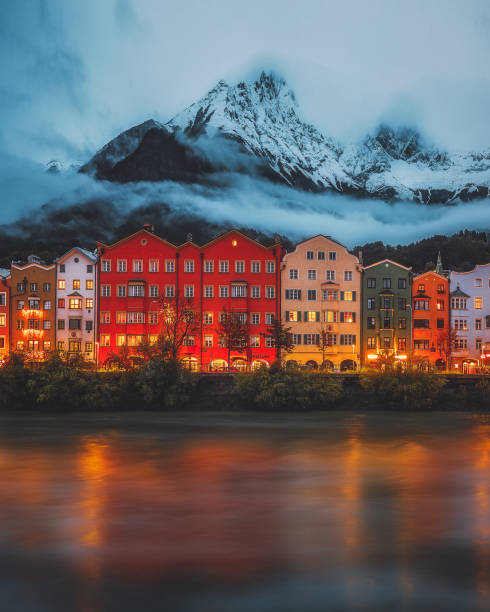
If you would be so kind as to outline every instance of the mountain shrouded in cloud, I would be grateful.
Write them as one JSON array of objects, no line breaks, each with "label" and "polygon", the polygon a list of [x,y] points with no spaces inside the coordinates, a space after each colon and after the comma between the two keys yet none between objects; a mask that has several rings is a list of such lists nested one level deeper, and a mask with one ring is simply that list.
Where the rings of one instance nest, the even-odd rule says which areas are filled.
[{"label": "mountain shrouded in cloud", "polygon": [[420,133],[411,128],[382,125],[358,143],[346,144],[323,134],[312,125],[303,120],[293,92],[282,78],[262,72],[258,79],[231,85],[221,81],[202,98],[165,124],[149,120],[122,133],[103,147],[81,170],[99,178],[117,182],[160,181],[211,182],[215,173],[226,171],[252,172],[303,190],[316,192],[331,191],[365,197],[373,197],[391,200],[411,200],[422,203],[453,203],[490,196],[490,147],[484,152],[450,153],[440,150],[426,142]]}]

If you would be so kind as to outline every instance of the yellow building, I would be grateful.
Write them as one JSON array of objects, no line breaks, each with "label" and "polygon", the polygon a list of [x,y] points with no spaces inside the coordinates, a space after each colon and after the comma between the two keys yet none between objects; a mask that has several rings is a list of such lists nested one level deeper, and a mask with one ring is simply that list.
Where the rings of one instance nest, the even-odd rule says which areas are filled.
[{"label": "yellow building", "polygon": [[285,356],[286,362],[292,362],[298,365],[314,368],[322,367],[338,371],[351,371],[359,368],[360,356],[360,332],[361,310],[360,290],[361,286],[361,266],[358,258],[347,251],[346,247],[327,236],[319,235],[298,244],[294,251],[285,255],[281,273],[282,297],[282,319],[286,326],[291,328],[295,346],[294,351]]}]

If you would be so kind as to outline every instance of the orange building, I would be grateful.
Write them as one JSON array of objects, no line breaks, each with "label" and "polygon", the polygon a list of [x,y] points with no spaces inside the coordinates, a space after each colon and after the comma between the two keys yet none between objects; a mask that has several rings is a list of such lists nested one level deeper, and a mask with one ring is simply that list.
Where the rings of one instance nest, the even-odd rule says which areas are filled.
[{"label": "orange building", "polygon": [[24,352],[28,358],[35,360],[42,360],[46,358],[48,353],[55,349],[55,328],[56,266],[42,264],[36,256],[29,256],[27,264],[23,265],[14,262],[11,267],[10,294],[11,330],[10,344],[13,351]]},{"label": "orange building", "polygon": [[435,271],[429,271],[414,277],[412,283],[412,308],[413,356],[414,364],[424,369],[446,370],[448,366],[450,350],[449,284],[448,278]]},{"label": "orange building", "polygon": [[9,292],[8,277],[11,271],[0,268],[0,367],[8,357],[10,344],[9,339],[10,320],[9,313]]}]

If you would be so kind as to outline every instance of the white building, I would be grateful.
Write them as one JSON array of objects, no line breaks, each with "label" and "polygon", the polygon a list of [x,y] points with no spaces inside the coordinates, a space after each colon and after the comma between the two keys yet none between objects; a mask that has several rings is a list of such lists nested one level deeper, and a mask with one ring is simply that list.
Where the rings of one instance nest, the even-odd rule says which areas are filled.
[{"label": "white building", "polygon": [[96,255],[87,250],[75,247],[56,260],[57,271],[56,292],[56,348],[62,354],[70,356],[79,355],[89,361],[96,361],[96,299],[97,295],[96,260]]},{"label": "white building", "polygon": [[462,372],[474,372],[478,367],[490,366],[490,264],[479,265],[469,272],[450,272],[451,326],[454,334],[452,352],[452,361],[453,367]]}]

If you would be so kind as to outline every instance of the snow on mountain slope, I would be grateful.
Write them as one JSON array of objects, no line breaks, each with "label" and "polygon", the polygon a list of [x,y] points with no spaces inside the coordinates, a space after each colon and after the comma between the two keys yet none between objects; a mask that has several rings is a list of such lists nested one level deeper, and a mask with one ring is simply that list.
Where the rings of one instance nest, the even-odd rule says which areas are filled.
[{"label": "snow on mountain slope", "polygon": [[[174,180],[180,169],[164,161],[175,153],[176,159],[192,158],[190,150],[194,146],[196,155],[203,155],[196,144],[202,136],[211,143],[223,138],[234,141],[248,154],[268,167],[271,175],[292,186],[312,191],[332,190],[354,194],[389,199],[408,199],[429,203],[443,203],[489,196],[490,178],[490,149],[481,153],[460,153],[452,156],[426,143],[420,134],[411,128],[394,129],[383,124],[360,143],[343,144],[325,135],[302,119],[294,94],[284,80],[273,75],[262,73],[257,80],[230,85],[222,80],[202,98],[177,115],[165,125],[153,120],[149,120],[121,134],[102,148],[81,170],[109,180]],[[202,181],[203,170],[196,164],[201,172],[194,177],[197,182]],[[190,181],[193,175],[183,168],[182,173]],[[175,134],[175,141],[169,140],[169,134]],[[154,167],[147,169],[155,157]]]}]

